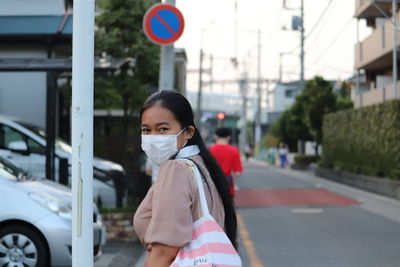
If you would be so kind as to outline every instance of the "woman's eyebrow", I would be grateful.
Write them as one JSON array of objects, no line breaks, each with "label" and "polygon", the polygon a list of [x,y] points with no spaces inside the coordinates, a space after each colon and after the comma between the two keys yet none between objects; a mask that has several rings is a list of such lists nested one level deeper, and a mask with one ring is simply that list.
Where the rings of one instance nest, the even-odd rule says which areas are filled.
[{"label": "woman's eyebrow", "polygon": [[[156,127],[163,126],[161,125],[165,125],[169,126],[171,124],[167,122],[160,122],[156,124]],[[143,123],[142,125],[141,123],[141,127],[151,127],[147,124]]]},{"label": "woman's eyebrow", "polygon": [[156,126],[169,125],[167,126],[171,125],[167,122],[159,122],[161,123],[157,123]]}]

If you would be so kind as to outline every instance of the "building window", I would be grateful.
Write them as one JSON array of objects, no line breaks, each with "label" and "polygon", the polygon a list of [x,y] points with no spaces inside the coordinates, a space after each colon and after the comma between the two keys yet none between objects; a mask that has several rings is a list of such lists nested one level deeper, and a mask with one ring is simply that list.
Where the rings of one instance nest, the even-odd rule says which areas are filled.
[{"label": "building window", "polygon": [[288,98],[293,98],[294,96],[294,91],[289,89],[290,90],[285,90],[285,97]]}]

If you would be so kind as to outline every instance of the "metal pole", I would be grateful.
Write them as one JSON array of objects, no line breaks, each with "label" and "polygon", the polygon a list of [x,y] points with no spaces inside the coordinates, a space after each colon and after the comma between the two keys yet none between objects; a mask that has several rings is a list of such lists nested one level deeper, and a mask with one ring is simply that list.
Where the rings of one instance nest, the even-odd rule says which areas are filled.
[{"label": "metal pole", "polygon": [[94,59],[94,23],[95,1],[91,0],[89,1],[75,1],[73,9],[74,16],[73,33],[73,52],[72,75],[73,79],[72,94],[72,193],[73,198],[72,203],[72,267],[93,267],[93,155],[93,93]]},{"label": "metal pole", "polygon": [[279,78],[278,80],[280,84],[282,81],[282,61],[283,53],[280,53],[279,56]]},{"label": "metal pole", "polygon": [[[172,44],[170,45],[165,45],[161,46],[160,57],[159,81],[159,90],[174,90],[174,64],[175,54],[174,45]],[[166,0],[165,3],[168,4],[175,5],[175,0]]]},{"label": "metal pole", "polygon": [[242,124],[240,136],[240,149],[244,154],[247,141],[247,74],[245,73],[243,78],[239,81],[240,88],[242,95],[242,117],[241,115]]},{"label": "metal pole", "polygon": [[[358,100],[358,107],[361,107],[362,105],[361,100],[360,83],[360,74],[359,70],[356,65],[355,69],[356,87],[356,105]],[[357,21],[356,28],[357,26],[356,33],[357,42],[358,46],[360,44],[359,33],[359,19],[357,19]],[[360,57],[360,55],[355,55],[358,57]]]},{"label": "metal pole", "polygon": [[47,73],[47,87],[46,91],[47,95],[46,104],[46,161],[46,178],[50,180],[55,181],[55,153],[54,149],[56,134],[56,104],[57,82],[55,72],[49,71]]},{"label": "metal pole", "polygon": [[210,58],[210,67],[209,71],[210,81],[210,91],[213,91],[213,56],[211,53]]},{"label": "metal pole", "polygon": [[235,0],[234,12],[235,12],[234,30],[234,54],[236,62],[237,64],[238,60],[238,11],[238,2],[239,1]]},{"label": "metal pole", "polygon": [[198,128],[200,127],[202,110],[201,109],[202,88],[202,82],[203,64],[203,60],[204,54],[202,48],[200,49],[199,68],[199,83],[198,87],[197,106],[197,118]]},{"label": "metal pole", "polygon": [[393,52],[392,50],[393,58],[393,98],[397,98],[397,0],[393,0],[392,3],[392,9],[393,29]]},{"label": "metal pole", "polygon": [[255,131],[255,146],[257,153],[258,151],[261,140],[261,134],[262,136],[261,129],[261,30],[258,30],[258,51],[257,72],[257,108],[255,124],[256,124]]},{"label": "metal pole", "polygon": [[304,38],[305,40],[304,33],[304,0],[301,0],[301,44],[300,61],[301,61],[300,68],[300,78],[302,89],[304,85]]}]

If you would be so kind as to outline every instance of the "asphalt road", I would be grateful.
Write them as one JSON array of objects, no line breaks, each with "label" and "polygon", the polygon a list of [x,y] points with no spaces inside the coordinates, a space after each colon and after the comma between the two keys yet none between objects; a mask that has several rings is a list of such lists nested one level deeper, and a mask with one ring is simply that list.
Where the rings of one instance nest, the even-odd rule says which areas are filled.
[{"label": "asphalt road", "polygon": [[239,188],[237,202],[238,206],[239,228],[241,235],[241,246],[239,250],[243,261],[243,266],[258,267],[268,266],[291,267],[295,266],[306,267],[400,267],[400,202],[395,200],[362,191],[315,177],[312,173],[307,173],[268,167],[264,164],[253,162],[245,163],[245,171],[243,175],[237,182]]}]

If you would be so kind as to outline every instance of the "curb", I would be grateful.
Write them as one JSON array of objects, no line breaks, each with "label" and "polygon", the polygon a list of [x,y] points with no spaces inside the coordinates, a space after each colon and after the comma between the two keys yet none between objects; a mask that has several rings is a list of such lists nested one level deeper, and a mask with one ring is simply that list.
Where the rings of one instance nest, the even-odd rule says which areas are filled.
[{"label": "curb", "polygon": [[316,176],[337,182],[355,187],[361,189],[400,200],[400,181],[395,181],[383,178],[379,178],[362,175],[343,172],[318,167],[315,171]]}]

